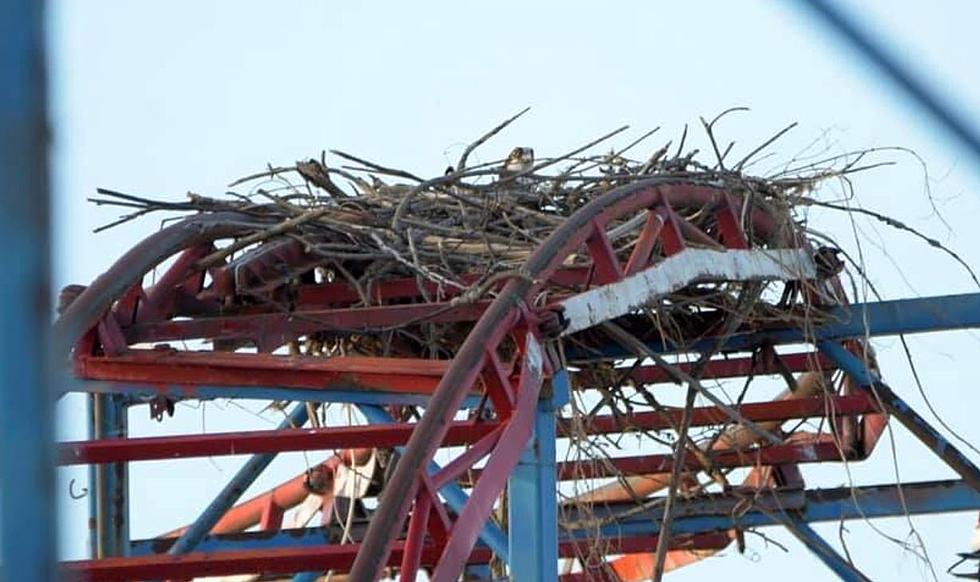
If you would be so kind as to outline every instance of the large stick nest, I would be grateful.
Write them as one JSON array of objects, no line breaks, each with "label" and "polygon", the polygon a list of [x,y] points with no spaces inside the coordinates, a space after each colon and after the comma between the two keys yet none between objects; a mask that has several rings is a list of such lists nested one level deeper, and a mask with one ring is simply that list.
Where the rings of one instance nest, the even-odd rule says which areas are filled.
[{"label": "large stick nest", "polygon": [[[345,164],[330,167],[323,156],[238,179],[232,186],[250,185],[251,190],[217,199],[191,194],[185,203],[154,200],[102,189],[94,202],[134,208],[133,212],[103,229],[154,211],[234,212],[249,230],[201,261],[203,267],[246,262],[285,245],[299,246],[305,259],[261,277],[236,276],[229,312],[236,306],[269,301],[271,289],[282,289],[301,282],[344,280],[357,290],[360,300],[352,306],[367,306],[377,302],[371,291],[377,282],[413,276],[425,301],[439,301],[452,296],[457,304],[489,297],[507,277],[515,275],[528,256],[564,220],[582,206],[620,186],[654,178],[722,187],[744,201],[743,216],[749,205],[762,210],[783,228],[778,241],[798,246],[807,244],[803,214],[796,211],[813,203],[808,194],[819,181],[857,171],[861,155],[830,159],[827,167],[809,163],[771,177],[751,176],[744,167],[784,132],[779,132],[740,160],[728,162],[715,143],[711,124],[704,124],[716,155],[713,163],[699,161],[697,150],[684,151],[685,133],[676,147],[668,143],[637,159],[629,156],[653,131],[618,150],[597,154],[587,153],[625,129],[617,130],[563,155],[537,159],[530,148],[515,148],[508,158],[470,167],[467,163],[470,153],[512,121],[516,116],[470,144],[456,165],[438,177],[428,178],[384,166],[338,151],[331,152]],[[734,301],[724,285],[687,290],[673,303],[719,307]],[[621,259],[625,261],[643,224],[634,217],[613,225],[608,235]],[[677,210],[685,222],[710,235],[717,230],[713,213],[707,209],[685,208]],[[453,346],[438,337],[416,343],[427,346],[430,355],[452,356]],[[425,322],[411,322],[411,335],[443,335],[432,325],[420,329]],[[566,267],[586,263],[585,252],[567,258]],[[747,231],[751,244],[762,247],[772,242],[754,238],[750,225]],[[360,353],[381,348],[361,345]],[[459,329],[451,341],[459,342]]]}]

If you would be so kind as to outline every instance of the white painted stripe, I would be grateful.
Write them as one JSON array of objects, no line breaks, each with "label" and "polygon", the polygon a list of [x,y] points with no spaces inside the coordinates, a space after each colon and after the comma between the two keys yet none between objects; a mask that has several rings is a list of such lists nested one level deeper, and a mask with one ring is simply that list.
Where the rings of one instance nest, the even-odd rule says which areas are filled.
[{"label": "white painted stripe", "polygon": [[783,280],[812,279],[816,277],[816,269],[811,256],[803,249],[758,249],[721,251],[691,248],[687,249],[618,282],[598,287],[571,297],[562,302],[565,317],[570,323],[561,335],[569,335],[623,315],[696,282]]},{"label": "white painted stripe", "polygon": [[543,366],[543,355],[540,343],[537,340],[531,333],[526,336],[525,354],[528,364],[528,368],[533,378],[536,378],[536,382],[542,376]]}]

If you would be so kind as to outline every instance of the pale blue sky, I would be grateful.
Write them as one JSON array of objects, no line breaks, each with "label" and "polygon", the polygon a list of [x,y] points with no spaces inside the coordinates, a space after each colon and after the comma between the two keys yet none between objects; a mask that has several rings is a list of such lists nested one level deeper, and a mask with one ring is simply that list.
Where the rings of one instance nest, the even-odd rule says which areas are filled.
[{"label": "pale blue sky", "polygon": [[[921,167],[909,155],[888,155],[900,164],[856,179],[860,203],[902,219],[953,246],[972,265],[980,267],[980,170],[880,79],[790,2],[690,2],[528,3],[505,0],[478,5],[462,3],[190,2],[144,3],[51,1],[50,20],[57,285],[89,282],[127,248],[159,225],[149,219],[94,236],[90,230],[116,216],[83,201],[98,186],[177,199],[189,190],[215,196],[233,178],[272,164],[286,164],[334,147],[423,174],[438,174],[475,136],[528,104],[532,112],[480,152],[481,160],[500,157],[516,145],[530,145],[541,155],[562,153],[626,122],[634,128],[631,137],[660,124],[662,140],[678,136],[683,124],[736,105],[753,109],[726,122],[719,130],[745,152],[790,121],[801,125],[776,148],[785,160],[822,135],[833,152],[893,144],[914,149],[928,162],[932,190],[953,231],[930,216]],[[882,0],[847,5],[889,37],[891,46],[967,112],[980,121],[980,77],[976,73],[978,4],[974,2],[889,2]],[[133,470],[133,536],[145,538],[191,520],[231,475],[241,458],[138,464]],[[975,379],[980,368],[978,335],[957,333],[915,338],[912,344],[933,405],[971,442],[980,442]],[[890,298],[970,291],[970,281],[951,261],[907,236],[861,222],[861,230],[885,244],[894,263],[866,243],[866,258],[875,282]],[[751,559],[729,553],[675,574],[676,580],[792,576],[798,581],[829,579],[829,572],[784,532],[766,531],[792,550],[789,554],[749,537]],[[848,544],[858,565],[877,581],[926,578],[922,564],[862,523],[848,523]],[[941,580],[956,551],[964,550],[976,519],[975,513],[916,519]],[[895,429],[896,454],[904,481],[944,478],[952,475],[901,428]],[[899,393],[924,410],[896,341],[879,341],[885,376]],[[85,501],[70,501],[62,488],[65,556],[79,557],[86,551]],[[142,410],[131,419],[134,435],[200,431],[203,412],[182,407],[174,420],[152,425]],[[869,461],[851,468],[856,483],[882,483],[895,478],[887,440]],[[208,429],[255,428],[267,425],[235,407],[208,405],[204,414]],[[61,406],[61,437],[82,438],[82,401],[73,398]],[[812,486],[839,486],[846,479],[840,465],[803,470]],[[851,246],[851,225],[840,215],[820,215],[816,225]],[[295,473],[304,464],[300,455],[287,455],[255,490]],[[903,519],[877,522],[899,539],[909,532]],[[837,525],[816,526],[837,545]],[[63,472],[63,482],[86,475],[79,469]]]}]

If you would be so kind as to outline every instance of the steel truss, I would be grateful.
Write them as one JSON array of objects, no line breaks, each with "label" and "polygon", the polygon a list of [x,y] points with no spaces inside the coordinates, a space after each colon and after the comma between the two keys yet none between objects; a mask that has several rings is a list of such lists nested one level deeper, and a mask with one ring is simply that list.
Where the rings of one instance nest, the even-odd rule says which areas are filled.
[{"label": "steel truss", "polygon": [[[281,247],[203,269],[197,265],[218,240],[238,234],[230,216],[195,217],[151,235],[90,286],[71,298],[55,333],[74,348],[74,380],[66,390],[90,394],[93,439],[58,444],[58,464],[92,464],[93,558],[60,564],[64,571],[88,580],[175,579],[253,573],[311,581],[324,571],[349,572],[353,580],[373,580],[391,572],[408,581],[424,568],[436,582],[488,574],[488,564],[503,564],[515,580],[637,580],[623,568],[644,569],[660,535],[658,509],[637,513],[609,498],[601,510],[610,560],[559,576],[559,559],[577,557],[597,530],[558,502],[561,480],[625,474],[640,477],[671,472],[673,455],[618,456],[605,463],[575,466],[558,461],[556,442],[571,435],[570,419],[564,415],[577,362],[628,357],[636,354],[617,342],[586,351],[570,344],[559,354],[558,337],[589,333],[612,320],[628,331],[639,325],[635,311],[693,283],[803,280],[819,296],[843,298],[836,279],[821,280],[806,241],[785,237],[765,212],[749,206],[747,226],[769,246],[749,249],[742,225],[742,200],[715,187],[654,180],[610,192],[569,217],[530,257],[521,276],[501,283],[492,302],[424,301],[415,281],[391,281],[368,289],[375,306],[351,308],[358,297],[345,283],[310,283],[291,290],[291,310],[285,313],[256,303],[229,310],[228,298],[243,291],[278,294],[272,275],[277,266],[302,264],[303,257]],[[848,305],[825,303],[812,329],[773,326],[722,332],[717,319],[692,323],[681,346],[644,332],[648,353],[679,357],[713,350],[725,354],[696,371],[702,379],[842,370],[851,388],[840,393],[694,408],[690,426],[718,426],[738,419],[775,439],[712,452],[713,466],[754,468],[744,488],[677,501],[667,547],[674,552],[723,549],[747,527],[786,526],[843,580],[866,579],[808,526],[811,522],[980,509],[980,471],[886,385],[866,351],[867,337],[980,327],[980,294]],[[253,455],[193,524],[153,540],[131,540],[128,533],[127,462],[246,453]],[[144,404],[162,416],[180,399],[256,398],[282,401],[351,403],[358,406],[369,425],[304,428],[309,408],[299,403],[278,430],[127,439],[126,410]],[[891,415],[955,470],[960,480],[905,485],[905,508],[891,484],[843,490],[806,490],[799,467],[805,463],[859,461],[871,454]],[[291,339],[314,332],[357,333],[422,317],[471,326],[453,359],[286,356],[273,352]],[[338,524],[283,530],[283,514],[318,492],[325,515],[337,502],[328,486],[350,466],[369,462],[377,450],[393,450],[398,459],[390,476],[373,478],[360,495],[378,498],[378,506],[346,531],[355,542],[338,543]],[[244,502],[240,498],[278,452],[336,450],[311,472]],[[588,429],[590,435],[668,429],[680,423],[682,409],[638,413],[627,418],[601,415]],[[782,436],[759,428],[801,418],[828,418],[831,433]],[[633,224],[640,234],[628,260],[622,262],[611,249],[611,224]],[[631,370],[635,381],[649,385],[675,383],[677,371],[646,363]],[[715,213],[717,229],[706,233],[683,221],[674,209],[694,207]],[[217,349],[199,352],[144,346],[181,339],[209,339]],[[143,275],[175,254],[177,258],[153,286],[143,287]],[[457,446],[452,462],[435,465],[435,452]],[[530,301],[545,289],[554,289],[552,303],[539,307]],[[590,266],[564,267],[572,253],[585,253]],[[418,422],[392,413],[425,405]],[[506,490],[508,520],[491,517]],[[694,473],[705,468],[699,459],[687,458],[684,467]],[[812,351],[776,352],[776,347],[808,345]],[[235,352],[242,345],[256,345],[257,353]],[[678,364],[681,375],[692,371],[690,364]]]}]

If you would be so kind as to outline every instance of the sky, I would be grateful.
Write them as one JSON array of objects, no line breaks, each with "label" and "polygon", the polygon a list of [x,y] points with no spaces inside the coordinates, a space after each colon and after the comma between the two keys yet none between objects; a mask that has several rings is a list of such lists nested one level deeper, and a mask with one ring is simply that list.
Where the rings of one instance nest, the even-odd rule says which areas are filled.
[{"label": "sky", "polygon": [[[758,172],[775,169],[812,143],[832,154],[875,147],[906,147],[919,157],[893,149],[874,158],[896,163],[854,178],[858,204],[898,218],[956,250],[968,264],[980,268],[980,167],[795,3],[766,1],[469,3],[183,2],[153,3],[64,0],[48,3],[56,286],[89,282],[160,223],[151,218],[93,235],[92,229],[115,218],[115,211],[85,202],[98,186],[177,201],[190,192],[219,196],[232,179],[272,165],[285,165],[332,148],[433,176],[457,159],[465,145],[510,115],[530,105],[531,112],[477,153],[476,161],[502,158],[514,145],[532,146],[539,155],[561,154],[625,123],[632,127],[619,145],[654,127],[662,127],[649,150],[679,136],[685,124],[739,105],[751,111],[727,117],[717,131],[743,154],[791,122],[800,124],[773,148],[777,155],[759,164]],[[980,121],[980,77],[976,73],[978,3],[875,1],[844,4],[888,41],[888,46],[973,119]],[[976,291],[961,266],[920,241],[884,226],[831,213],[814,213],[812,223],[852,251],[859,235],[870,278],[886,299]],[[147,538],[192,520],[243,461],[241,457],[136,464],[132,469],[132,537]],[[945,422],[973,444],[980,441],[974,380],[980,370],[980,336],[968,331],[909,338],[925,394]],[[793,576],[798,582],[827,579],[831,574],[783,530],[764,530],[789,552],[751,536],[745,556],[730,551],[672,575],[678,580],[752,576]],[[909,539],[907,520],[847,523],[846,543],[859,568],[874,579],[931,579],[928,567],[887,537]],[[859,484],[925,480],[948,478],[953,474],[899,426],[868,461],[850,466],[850,479]],[[176,417],[158,425],[141,408],[130,415],[132,436],[270,427],[278,419],[257,417],[258,403],[181,406]],[[977,517],[970,513],[914,518],[939,578],[967,544]],[[74,559],[86,554],[86,501],[68,498],[68,480],[85,480],[84,469],[68,469],[59,474],[63,555]],[[896,339],[876,340],[886,381],[917,409],[926,410]],[[84,401],[70,396],[59,405],[59,438],[84,439]],[[257,492],[301,470],[307,459],[294,453],[277,460],[251,491]],[[810,487],[845,485],[848,478],[840,464],[803,469]],[[837,523],[815,526],[833,544],[840,546]],[[829,200],[840,195],[840,184],[830,184],[818,194]]]}]

